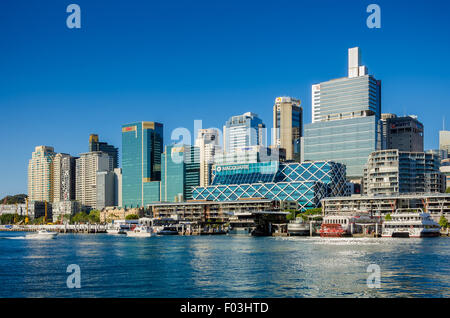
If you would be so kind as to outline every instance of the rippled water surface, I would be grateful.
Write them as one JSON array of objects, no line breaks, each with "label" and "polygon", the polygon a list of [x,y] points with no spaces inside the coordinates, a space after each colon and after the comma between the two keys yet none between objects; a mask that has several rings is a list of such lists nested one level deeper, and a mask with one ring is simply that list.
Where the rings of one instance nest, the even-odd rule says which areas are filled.
[{"label": "rippled water surface", "polygon": [[[26,233],[0,232],[0,297],[450,297],[450,238],[409,239],[303,238],[246,237],[232,236],[175,236],[140,238],[102,234],[61,234],[55,239],[46,240],[26,239]],[[78,264],[81,269],[81,289],[69,289],[66,284],[67,276],[66,269],[69,264]],[[371,264],[377,264],[382,272],[380,288],[367,288],[367,267]]]}]

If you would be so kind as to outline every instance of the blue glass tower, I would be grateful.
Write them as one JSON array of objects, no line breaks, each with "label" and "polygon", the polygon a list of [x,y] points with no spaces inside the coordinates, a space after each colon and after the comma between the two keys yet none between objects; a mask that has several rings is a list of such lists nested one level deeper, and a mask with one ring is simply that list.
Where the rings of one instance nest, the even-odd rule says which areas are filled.
[{"label": "blue glass tower", "polygon": [[200,153],[199,148],[187,145],[180,146],[178,145],[165,146],[165,151],[162,155],[162,169],[161,173],[162,177],[161,184],[161,201],[168,202],[179,202],[192,199],[192,188],[200,185]]},{"label": "blue glass tower", "polygon": [[127,124],[122,126],[122,203],[124,207],[143,207],[148,203],[159,200],[159,183],[161,179],[161,154],[163,150],[163,125],[155,122],[136,122],[138,123]]},{"label": "blue glass tower", "polygon": [[243,148],[260,145],[264,145],[266,137],[265,130],[265,125],[256,113],[247,112],[242,115],[230,117],[223,129],[225,152],[230,153]]}]

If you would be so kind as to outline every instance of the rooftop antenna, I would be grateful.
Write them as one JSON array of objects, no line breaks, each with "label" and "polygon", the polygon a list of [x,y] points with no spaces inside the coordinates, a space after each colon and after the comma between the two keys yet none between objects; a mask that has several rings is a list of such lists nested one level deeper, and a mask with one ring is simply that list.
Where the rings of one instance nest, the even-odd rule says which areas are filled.
[{"label": "rooftop antenna", "polygon": [[443,116],[443,131],[445,131],[445,116]]}]

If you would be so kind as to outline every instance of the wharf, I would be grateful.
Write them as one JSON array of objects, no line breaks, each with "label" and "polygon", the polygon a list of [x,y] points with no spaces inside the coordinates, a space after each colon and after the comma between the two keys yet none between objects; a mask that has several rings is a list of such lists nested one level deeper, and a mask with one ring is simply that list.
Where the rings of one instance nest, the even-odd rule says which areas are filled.
[{"label": "wharf", "polygon": [[40,230],[44,230],[53,231],[61,233],[106,233],[106,225],[96,224],[74,224],[72,225],[66,224],[62,225],[15,225],[8,227],[4,225],[0,225],[0,231],[16,231],[35,232]]}]

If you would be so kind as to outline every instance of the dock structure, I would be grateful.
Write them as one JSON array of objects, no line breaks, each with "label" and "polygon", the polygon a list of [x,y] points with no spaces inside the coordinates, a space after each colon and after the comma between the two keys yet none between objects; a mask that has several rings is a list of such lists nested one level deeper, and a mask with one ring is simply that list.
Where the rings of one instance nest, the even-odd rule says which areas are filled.
[{"label": "dock structure", "polygon": [[36,232],[40,230],[44,230],[53,231],[61,233],[106,233],[107,226],[102,224],[60,224],[56,225],[14,225],[10,226],[0,225],[0,231],[17,231],[32,232]]}]

